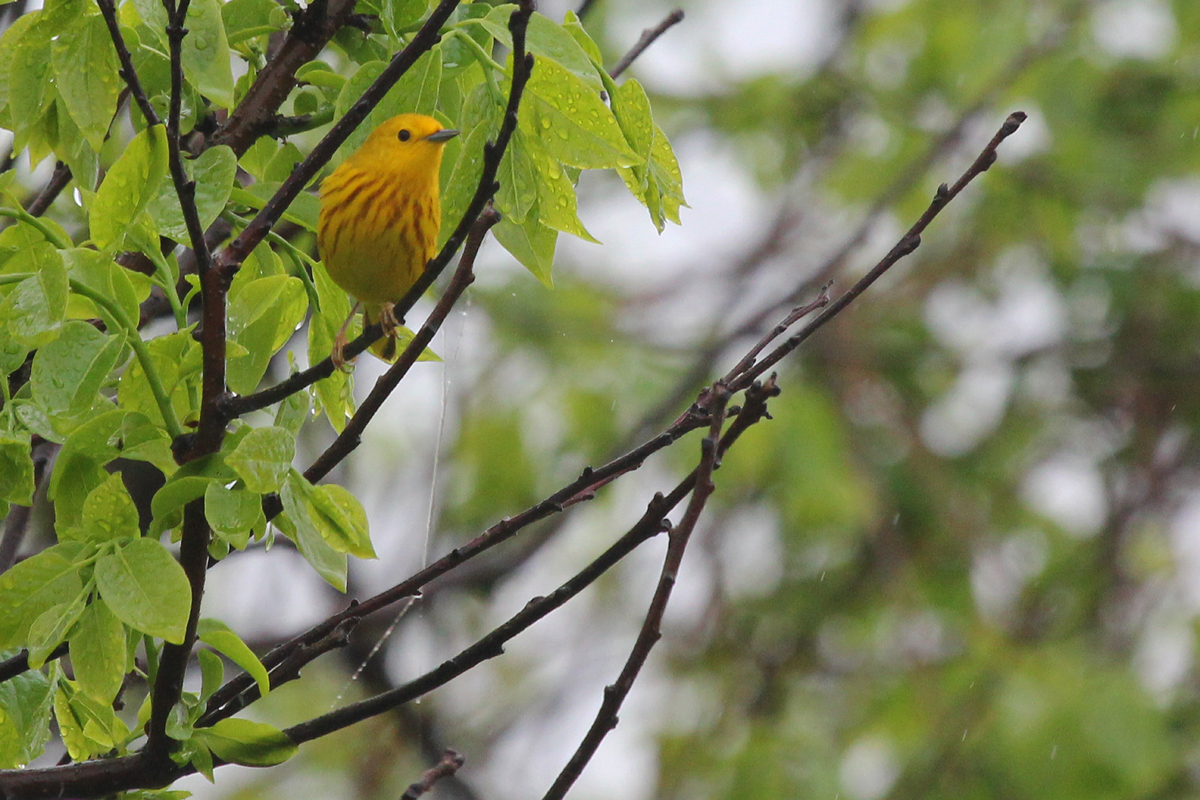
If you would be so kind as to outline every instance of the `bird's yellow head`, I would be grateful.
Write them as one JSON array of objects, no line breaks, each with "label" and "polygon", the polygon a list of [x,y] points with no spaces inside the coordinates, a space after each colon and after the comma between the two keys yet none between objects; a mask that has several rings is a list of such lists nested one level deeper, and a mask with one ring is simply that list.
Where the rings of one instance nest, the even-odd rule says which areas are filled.
[{"label": "bird's yellow head", "polygon": [[376,127],[352,157],[362,167],[383,167],[403,171],[419,171],[423,168],[431,174],[436,173],[440,166],[443,146],[448,140],[458,135],[458,130],[445,129],[435,118],[420,114],[406,113],[391,118]]}]

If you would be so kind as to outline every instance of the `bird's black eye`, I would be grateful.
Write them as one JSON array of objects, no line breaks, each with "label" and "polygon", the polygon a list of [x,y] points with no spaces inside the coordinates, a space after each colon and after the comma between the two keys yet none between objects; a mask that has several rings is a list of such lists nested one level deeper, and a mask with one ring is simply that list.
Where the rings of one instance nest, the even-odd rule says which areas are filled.
[{"label": "bird's black eye", "polygon": [[408,141],[411,137],[410,131],[406,129],[403,129],[398,132],[398,139],[402,142]]}]

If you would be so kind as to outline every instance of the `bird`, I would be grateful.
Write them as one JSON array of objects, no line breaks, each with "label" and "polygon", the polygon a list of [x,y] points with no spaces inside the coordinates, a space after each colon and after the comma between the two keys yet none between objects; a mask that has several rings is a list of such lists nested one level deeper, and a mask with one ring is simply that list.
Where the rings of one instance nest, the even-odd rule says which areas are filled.
[{"label": "bird", "polygon": [[325,267],[333,281],[355,299],[355,304],[335,338],[330,359],[339,371],[345,367],[346,329],[361,305],[364,313],[364,328],[377,319],[383,326],[384,338],[371,346],[371,352],[388,362],[395,358],[397,320],[392,309],[420,277],[435,252],[441,221],[439,177],[445,143],[459,134],[458,130],[445,128],[438,120],[424,114],[404,113],[378,124],[359,148],[321,182],[317,243]]}]

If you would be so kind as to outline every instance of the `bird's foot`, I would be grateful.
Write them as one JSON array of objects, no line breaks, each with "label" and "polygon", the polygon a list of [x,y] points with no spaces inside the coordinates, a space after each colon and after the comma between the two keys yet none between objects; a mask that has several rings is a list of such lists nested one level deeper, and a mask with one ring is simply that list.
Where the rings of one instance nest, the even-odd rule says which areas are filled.
[{"label": "bird's foot", "polygon": [[399,322],[395,316],[393,303],[387,302],[382,305],[380,313],[380,322],[384,336],[394,339],[396,330],[399,326]]}]

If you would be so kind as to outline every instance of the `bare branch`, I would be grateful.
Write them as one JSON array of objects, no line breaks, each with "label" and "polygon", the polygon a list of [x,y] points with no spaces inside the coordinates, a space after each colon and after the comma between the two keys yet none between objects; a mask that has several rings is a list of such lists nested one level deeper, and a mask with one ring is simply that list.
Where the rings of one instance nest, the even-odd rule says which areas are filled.
[{"label": "bare branch", "polygon": [[760,362],[736,376],[730,383],[735,390],[747,386],[794,350],[831,319],[837,315],[900,259],[916,250],[921,242],[921,234],[946,205],[956,197],[972,180],[985,171],[996,161],[996,149],[1006,138],[1014,133],[1026,119],[1025,112],[1017,111],[1012,113],[970,166],[953,186],[941,184],[928,208],[891,250],[872,269],[803,329],[776,348]]},{"label": "bare branch", "polygon": [[652,44],[669,29],[683,20],[685,15],[682,9],[676,9],[653,28],[645,29],[635,44],[618,62],[610,71],[610,75],[614,79],[618,77]]},{"label": "bare branch", "polygon": [[701,513],[714,489],[712,475],[719,463],[719,446],[730,393],[723,383],[717,382],[708,394],[711,420],[709,433],[701,442],[701,461],[694,473],[694,489],[680,524],[671,529],[667,551],[656,589],[637,639],[616,682],[605,688],[601,707],[591,727],[573,755],[544,796],[544,800],[557,800],[565,795],[591,759],[608,732],[617,726],[619,710],[654,646],[661,636],[661,622],[674,586],[685,549]]},{"label": "bare branch", "polygon": [[426,771],[421,780],[410,785],[399,800],[415,800],[432,789],[433,785],[444,778],[452,776],[465,764],[465,757],[451,749],[447,749],[443,754],[441,761],[432,768]]},{"label": "bare branch", "polygon": [[125,81],[148,126],[160,124],[160,120],[142,86],[133,64],[131,55],[121,34],[113,0],[96,0],[104,19],[118,56],[121,76]]}]

